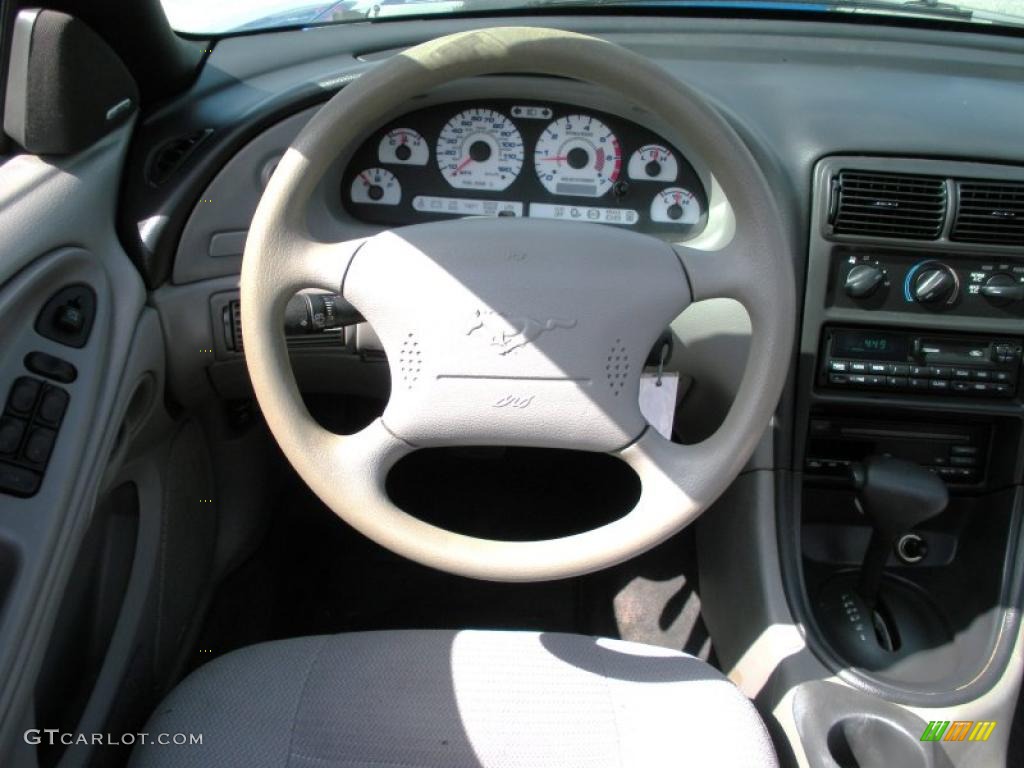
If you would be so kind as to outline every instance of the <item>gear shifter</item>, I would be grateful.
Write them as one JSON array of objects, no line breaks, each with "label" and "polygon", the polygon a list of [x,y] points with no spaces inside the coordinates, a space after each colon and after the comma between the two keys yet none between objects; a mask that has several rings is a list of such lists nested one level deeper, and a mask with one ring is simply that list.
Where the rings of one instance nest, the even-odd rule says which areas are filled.
[{"label": "gear shifter", "polygon": [[873,529],[861,570],[858,591],[870,610],[877,606],[885,564],[897,538],[910,529],[942,512],[948,504],[948,491],[943,481],[935,474],[914,463],[890,457],[874,456],[851,468],[852,479],[857,493],[856,502],[860,510],[870,521]]}]

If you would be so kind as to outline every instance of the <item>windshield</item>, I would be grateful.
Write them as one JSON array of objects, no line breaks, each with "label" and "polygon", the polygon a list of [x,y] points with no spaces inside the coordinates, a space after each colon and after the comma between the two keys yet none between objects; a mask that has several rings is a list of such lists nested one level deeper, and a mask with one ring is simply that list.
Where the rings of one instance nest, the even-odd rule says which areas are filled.
[{"label": "windshield", "polygon": [[869,13],[1008,26],[1024,26],[1024,0],[965,0],[953,3],[942,0],[340,0],[336,2],[301,0],[161,0],[171,26],[179,32],[200,35],[220,35],[254,30],[418,16],[484,12],[498,10],[601,6],[605,8],[613,7],[666,8],[680,11],[689,8],[727,8],[734,12],[749,8],[761,12],[798,10],[823,13]]}]

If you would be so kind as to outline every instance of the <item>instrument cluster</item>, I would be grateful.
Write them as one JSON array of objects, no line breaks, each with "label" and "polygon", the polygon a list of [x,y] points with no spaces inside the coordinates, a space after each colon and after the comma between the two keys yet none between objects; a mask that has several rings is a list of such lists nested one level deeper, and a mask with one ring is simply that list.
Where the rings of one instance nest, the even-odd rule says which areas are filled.
[{"label": "instrument cluster", "polygon": [[701,231],[707,220],[707,194],[695,170],[675,147],[648,129],[614,115],[567,105],[524,100],[476,102],[437,105],[406,114],[379,129],[355,152],[343,176],[341,195],[344,207],[355,218],[369,223],[394,226],[468,216],[513,216],[600,223],[683,239]]}]

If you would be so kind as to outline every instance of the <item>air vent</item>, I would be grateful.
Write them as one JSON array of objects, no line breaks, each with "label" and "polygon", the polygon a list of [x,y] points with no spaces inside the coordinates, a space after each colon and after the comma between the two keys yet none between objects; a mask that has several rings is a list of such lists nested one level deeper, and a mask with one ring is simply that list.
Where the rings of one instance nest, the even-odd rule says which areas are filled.
[{"label": "air vent", "polygon": [[161,146],[150,163],[148,178],[151,184],[158,186],[168,181],[171,177],[184,163],[204,139],[212,133],[212,129],[207,128],[172,140]]},{"label": "air vent", "polygon": [[950,239],[963,242],[1024,246],[1024,183],[977,181],[957,181],[959,202]]},{"label": "air vent", "polygon": [[842,170],[832,183],[831,220],[834,233],[925,240],[935,240],[941,235],[945,217],[947,194],[945,180],[937,177]]},{"label": "air vent", "polygon": [[228,349],[237,353],[244,352],[242,337],[240,306],[239,300],[232,300],[223,308],[223,329],[225,345]]}]

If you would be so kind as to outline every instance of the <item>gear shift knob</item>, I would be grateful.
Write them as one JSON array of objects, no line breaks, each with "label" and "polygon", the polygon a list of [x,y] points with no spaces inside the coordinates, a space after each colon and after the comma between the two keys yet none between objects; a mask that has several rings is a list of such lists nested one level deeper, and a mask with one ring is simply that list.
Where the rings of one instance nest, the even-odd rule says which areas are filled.
[{"label": "gear shift knob", "polygon": [[883,570],[893,543],[899,535],[942,512],[948,504],[948,491],[943,481],[935,474],[914,463],[890,457],[871,456],[864,463],[851,466],[851,475],[857,494],[857,505],[872,524],[873,531],[861,572],[859,591],[870,607],[876,605]]}]

